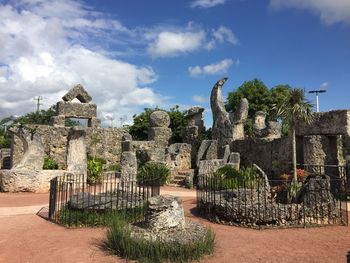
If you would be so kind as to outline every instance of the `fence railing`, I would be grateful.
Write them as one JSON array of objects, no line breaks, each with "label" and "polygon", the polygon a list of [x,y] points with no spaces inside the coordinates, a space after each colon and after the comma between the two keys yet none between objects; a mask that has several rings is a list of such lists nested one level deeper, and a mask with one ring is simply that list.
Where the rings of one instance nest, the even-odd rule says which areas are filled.
[{"label": "fence railing", "polygon": [[[280,227],[302,227],[318,225],[348,225],[348,214],[346,203],[342,198],[347,193],[339,193],[340,189],[344,189],[345,180],[339,179],[333,179],[325,175],[313,176],[311,175],[303,181],[296,183],[289,179],[283,180],[272,180],[267,186],[265,180],[257,175],[249,178],[227,178],[213,174],[199,176],[197,188],[197,207],[199,212],[210,219],[222,223],[257,228]],[[337,192],[333,191],[337,188]]]},{"label": "fence railing", "polygon": [[121,181],[118,175],[114,173],[107,173],[102,176],[101,180],[97,183],[89,184],[85,175],[74,175],[68,174],[64,176],[53,178],[50,182],[49,209],[49,219],[54,222],[68,226],[91,226],[104,225],[117,214],[127,216],[130,221],[135,222],[144,218],[146,201],[151,197],[159,195],[160,191],[159,179],[152,179],[135,181]]}]

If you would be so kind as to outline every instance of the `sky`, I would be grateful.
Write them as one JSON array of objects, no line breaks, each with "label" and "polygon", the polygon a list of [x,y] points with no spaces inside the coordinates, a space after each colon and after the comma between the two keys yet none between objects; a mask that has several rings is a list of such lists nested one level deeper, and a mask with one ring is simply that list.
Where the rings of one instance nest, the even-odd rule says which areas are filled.
[{"label": "sky", "polygon": [[[223,77],[229,78],[222,90],[224,95],[238,88],[244,82],[258,77],[270,88],[280,84],[288,84],[293,87],[303,88],[307,91],[315,89],[327,89],[326,93],[320,95],[320,111],[350,108],[350,28],[350,0],[148,0],[79,0],[0,0],[0,118],[12,115],[19,115],[36,110],[34,97],[42,96],[41,108],[46,109],[57,102],[70,88],[79,83],[89,92],[98,108],[98,115],[105,126],[110,125],[112,118],[114,126],[131,123],[133,115],[142,112],[145,107],[158,107],[166,109],[179,105],[182,111],[196,104],[205,108],[205,121],[207,126],[211,126],[211,115],[209,99],[212,86]],[[315,103],[315,96],[310,94],[308,98]]]}]

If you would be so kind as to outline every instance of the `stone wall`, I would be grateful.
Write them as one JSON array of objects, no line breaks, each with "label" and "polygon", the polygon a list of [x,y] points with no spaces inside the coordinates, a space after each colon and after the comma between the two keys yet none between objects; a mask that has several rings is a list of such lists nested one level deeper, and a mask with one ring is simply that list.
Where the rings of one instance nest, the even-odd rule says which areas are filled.
[{"label": "stone wall", "polygon": [[283,137],[283,138],[272,140],[274,141],[260,140],[255,140],[251,139],[247,140],[239,140],[231,142],[231,152],[240,152],[241,164],[244,166],[252,165],[254,163],[258,165],[262,170],[266,172],[270,179],[277,179],[279,175],[285,173],[290,172],[292,167],[291,162],[292,158],[291,145],[291,139],[288,137]]},{"label": "stone wall", "polygon": [[314,120],[312,124],[307,124],[302,122],[298,122],[296,129],[296,133],[298,136],[317,135],[338,135],[342,134],[350,136],[350,110],[334,110],[336,111],[322,112],[318,113],[314,113]]},{"label": "stone wall", "polygon": [[[108,165],[110,164],[119,163],[121,155],[121,146],[122,136],[126,133],[125,129],[115,128],[92,128],[89,127],[85,128],[86,134],[86,143],[88,155],[95,155],[106,160]],[[36,132],[42,137],[45,148],[45,153],[57,161],[59,165],[59,169],[67,169],[67,150],[68,144],[67,137],[71,127],[56,127],[44,125],[36,125]],[[13,141],[12,150],[12,165],[17,164],[21,159],[23,155],[23,146],[20,140],[15,136]],[[95,145],[91,141],[97,141]]]}]

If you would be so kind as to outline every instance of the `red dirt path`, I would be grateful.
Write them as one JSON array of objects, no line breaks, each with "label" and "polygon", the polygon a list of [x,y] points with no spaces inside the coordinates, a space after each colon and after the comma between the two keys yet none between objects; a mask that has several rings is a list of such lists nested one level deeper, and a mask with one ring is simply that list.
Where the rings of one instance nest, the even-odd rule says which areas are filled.
[{"label": "red dirt path", "polygon": [[[350,227],[335,226],[318,228],[303,229],[257,230],[213,224],[203,219],[199,219],[192,214],[195,203],[192,191],[177,189],[166,188],[167,192],[176,192],[180,191],[182,196],[189,195],[193,197],[183,197],[185,214],[190,220],[198,220],[213,229],[216,234],[216,249],[213,255],[206,258],[202,261],[208,263],[225,262],[333,262],[346,262],[346,256],[350,248]],[[109,255],[99,247],[105,233],[105,229],[99,228],[67,229],[49,222],[35,215],[0,216],[0,262],[16,263],[47,262],[59,263],[80,262],[86,263],[91,262],[127,262],[115,256]],[[36,205],[46,204],[49,196],[34,194],[8,194],[0,193],[0,207]]]}]

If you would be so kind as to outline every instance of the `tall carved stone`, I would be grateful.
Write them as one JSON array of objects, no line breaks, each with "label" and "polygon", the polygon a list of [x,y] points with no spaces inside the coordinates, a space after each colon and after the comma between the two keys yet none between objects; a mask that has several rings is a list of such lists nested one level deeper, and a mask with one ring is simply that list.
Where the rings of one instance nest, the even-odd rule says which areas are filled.
[{"label": "tall carved stone", "polygon": [[20,162],[12,167],[12,169],[20,169],[37,170],[41,170],[43,167],[44,159],[46,155],[44,151],[43,141],[42,143],[41,137],[36,134],[35,129],[29,129],[22,127],[17,128],[15,127],[9,128],[9,132],[18,137],[22,141],[23,145],[24,153],[23,157]]},{"label": "tall carved stone", "polygon": [[223,155],[223,147],[228,144],[235,140],[240,140],[244,139],[244,123],[248,115],[248,110],[249,108],[247,99],[242,99],[235,112],[231,113],[228,113],[225,108],[222,97],[222,85],[226,82],[227,78],[223,78],[216,83],[213,88],[211,94],[210,103],[211,101],[211,108],[213,116],[212,138],[218,141],[218,147],[219,155]]},{"label": "tall carved stone", "polygon": [[67,170],[71,172],[75,172],[80,174],[86,174],[87,172],[87,157],[85,138],[86,133],[84,129],[80,127],[74,127],[69,131],[68,141],[67,164]]}]

